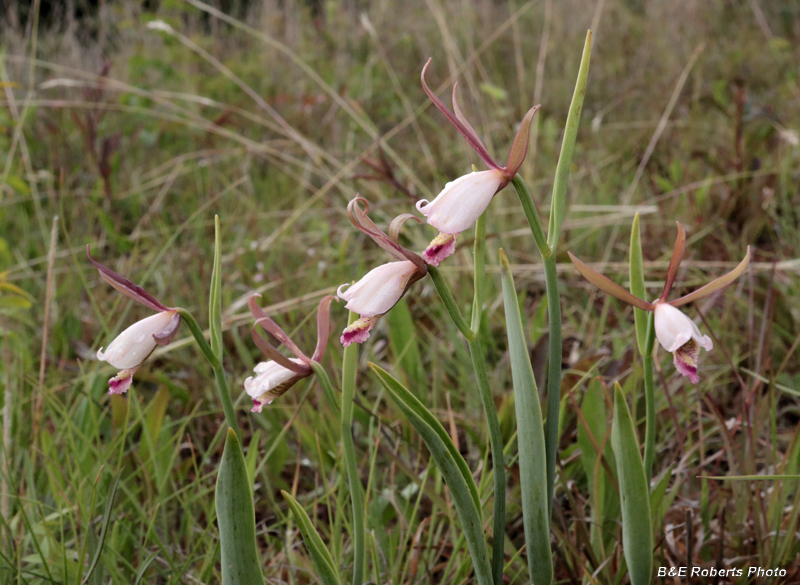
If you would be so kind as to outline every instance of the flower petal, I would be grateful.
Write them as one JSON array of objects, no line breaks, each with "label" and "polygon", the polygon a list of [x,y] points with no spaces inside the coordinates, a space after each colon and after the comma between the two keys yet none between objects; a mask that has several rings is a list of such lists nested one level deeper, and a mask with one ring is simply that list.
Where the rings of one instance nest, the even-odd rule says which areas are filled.
[{"label": "flower petal", "polygon": [[665,280],[665,285],[660,300],[665,301],[674,283],[681,262],[685,251],[686,241],[685,233],[684,229],[680,223],[676,222],[678,228],[678,232],[672,255]]},{"label": "flower petal", "polygon": [[417,210],[427,217],[427,223],[443,233],[456,235],[470,228],[484,212],[498,190],[504,182],[503,172],[499,170],[489,170],[470,173],[446,184],[444,188],[432,202],[421,201],[417,203]]},{"label": "flower petal", "polygon": [[[261,412],[261,408],[265,405],[271,404],[274,399],[279,397],[291,388],[297,381],[310,375],[310,371],[306,374],[299,374],[288,369],[273,361],[258,363],[254,369],[256,376],[247,378],[244,383],[245,391],[254,401],[253,412]],[[298,359],[291,359],[291,361],[299,365],[305,365]]]},{"label": "flower petal", "polygon": [[456,240],[457,236],[453,234],[440,233],[437,237],[433,239],[422,255],[424,260],[429,264],[433,266],[438,266],[442,261],[450,256],[455,252]]},{"label": "flower petal", "polygon": [[87,255],[92,263],[98,270],[102,278],[120,293],[129,298],[155,311],[166,311],[170,309],[165,306],[152,296],[143,288],[107,267],[94,260],[91,255],[89,245],[87,245]]},{"label": "flower petal", "polygon": [[137,367],[150,355],[157,345],[155,337],[171,327],[176,311],[169,310],[160,312],[135,323],[121,333],[108,347],[104,352],[102,348],[97,353],[98,359],[105,361],[120,369],[129,369]]},{"label": "flower petal", "polygon": [[699,335],[699,331],[691,319],[677,309],[666,303],[658,302],[655,306],[654,326],[657,339],[666,350],[670,352],[674,352],[695,337],[695,332]]},{"label": "flower petal", "polygon": [[130,388],[134,374],[138,368],[134,366],[134,368],[120,370],[117,375],[109,379],[109,394],[124,394]]},{"label": "flower petal", "polygon": [[344,291],[339,290],[337,295],[348,303],[344,307],[365,317],[379,316],[389,311],[399,300],[403,295],[412,278],[419,274],[415,265],[409,261],[401,261],[384,264],[372,270],[359,281]]},{"label": "flower petal", "polygon": [[344,330],[339,340],[345,348],[353,343],[361,344],[367,340],[370,336],[370,332],[373,327],[377,323],[378,317],[362,317],[354,322],[346,328]]},{"label": "flower petal", "polygon": [[673,362],[677,370],[680,374],[689,378],[691,382],[695,384],[699,382],[698,367],[699,347],[696,341],[691,340],[677,350],[673,353]]}]

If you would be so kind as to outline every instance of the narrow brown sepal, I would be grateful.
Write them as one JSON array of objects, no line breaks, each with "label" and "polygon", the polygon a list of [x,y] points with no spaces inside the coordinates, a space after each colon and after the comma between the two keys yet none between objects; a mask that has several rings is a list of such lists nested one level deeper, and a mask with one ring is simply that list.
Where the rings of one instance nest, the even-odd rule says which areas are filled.
[{"label": "narrow brown sepal", "polygon": [[660,300],[665,301],[674,284],[682,260],[684,255],[686,243],[686,238],[684,229],[680,223],[676,221],[678,231],[672,255],[665,280],[665,285]]},{"label": "narrow brown sepal", "polygon": [[518,171],[525,159],[529,148],[529,142],[530,128],[533,118],[541,106],[537,105],[530,109],[526,114],[521,123],[510,150],[505,171],[505,176],[508,181],[512,180]]},{"label": "narrow brown sepal", "polygon": [[668,302],[668,304],[677,307],[683,305],[702,299],[727,286],[739,277],[745,271],[750,259],[750,246],[748,246],[746,254],[744,258],[734,270],[716,279],[697,290],[675,300]]},{"label": "narrow brown sepal", "polygon": [[573,263],[581,275],[592,284],[604,292],[620,300],[643,310],[650,311],[654,310],[654,305],[635,296],[621,286],[615,283],[603,275],[591,268],[576,257],[570,252],[568,252],[570,258]]},{"label": "narrow brown sepal", "polygon": [[87,245],[87,256],[92,263],[98,270],[103,279],[120,293],[129,298],[157,312],[167,311],[171,309],[165,306],[151,295],[143,288],[130,280],[96,261],[91,255],[89,245]]}]

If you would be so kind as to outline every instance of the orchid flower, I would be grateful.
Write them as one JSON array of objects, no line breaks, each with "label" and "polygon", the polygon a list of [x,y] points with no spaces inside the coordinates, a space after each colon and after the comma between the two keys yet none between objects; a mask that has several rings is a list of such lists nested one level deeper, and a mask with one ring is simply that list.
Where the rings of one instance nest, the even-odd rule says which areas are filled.
[{"label": "orchid flower", "polygon": [[421,221],[410,214],[400,215],[391,222],[388,235],[381,230],[368,216],[369,205],[366,199],[356,196],[348,205],[348,217],[355,227],[367,235],[383,249],[399,260],[382,265],[372,270],[355,284],[340,286],[336,294],[347,303],[345,308],[359,314],[360,318],[346,328],[340,339],[344,347],[354,343],[362,343],[370,337],[370,332],[380,317],[391,309],[402,297],[410,286],[427,274],[427,265],[421,256],[402,247],[398,242],[399,232],[403,224],[409,219]]},{"label": "orchid flower", "polygon": [[117,375],[109,379],[109,394],[124,394],[131,385],[133,375],[158,345],[164,346],[169,344],[176,335],[181,319],[177,309],[165,306],[142,288],[123,276],[94,260],[87,244],[87,254],[91,262],[99,270],[100,277],[125,296],[153,310],[156,314],[136,322],[114,339],[104,352],[102,346],[97,353],[98,359],[109,363],[120,370]]},{"label": "orchid flower", "polygon": [[[317,330],[318,336],[316,348],[311,357],[304,354],[283,329],[264,312],[256,301],[261,295],[257,294],[250,297],[249,308],[256,320],[251,331],[252,338],[257,346],[269,359],[256,365],[254,369],[255,376],[249,377],[244,382],[245,391],[252,398],[253,404],[252,412],[260,413],[264,405],[268,405],[288,391],[296,382],[311,375],[313,371],[311,364],[322,360],[327,346],[330,327],[330,303],[337,298],[329,295],[323,298],[319,304],[317,314]],[[263,328],[294,354],[295,358],[287,358],[258,333],[257,325]]]},{"label": "orchid flower", "polygon": [[457,91],[458,83],[454,84],[452,97],[454,113],[431,91],[426,82],[425,73],[432,60],[430,58],[422,70],[421,78],[423,89],[435,105],[456,128],[490,169],[483,171],[475,171],[446,184],[444,188],[432,202],[423,199],[416,204],[417,210],[426,216],[428,224],[439,230],[439,234],[422,254],[427,263],[436,266],[455,251],[455,240],[459,234],[469,228],[483,213],[496,193],[500,191],[513,179],[527,154],[531,121],[540,107],[536,105],[526,113],[514,140],[505,167],[501,167],[491,156],[473,128],[462,114],[457,101]]},{"label": "orchid flower", "polygon": [[713,348],[712,340],[707,336],[702,334],[695,323],[676,307],[705,298],[730,284],[743,273],[750,260],[750,249],[748,245],[745,257],[734,270],[714,280],[693,292],[672,301],[666,300],[673,286],[684,254],[686,241],[685,232],[681,224],[677,222],[678,234],[670,263],[667,272],[665,285],[660,298],[652,303],[642,300],[601,274],[589,267],[570,252],[569,257],[581,275],[598,288],[614,297],[640,309],[654,313],[654,325],[656,338],[665,349],[673,354],[673,362],[679,373],[689,378],[692,383],[699,382],[698,367],[699,347],[709,351]]}]

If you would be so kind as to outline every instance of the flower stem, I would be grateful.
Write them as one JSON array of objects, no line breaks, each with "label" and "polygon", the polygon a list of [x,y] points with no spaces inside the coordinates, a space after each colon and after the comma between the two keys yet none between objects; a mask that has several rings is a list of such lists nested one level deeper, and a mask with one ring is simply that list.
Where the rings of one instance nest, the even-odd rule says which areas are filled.
[{"label": "flower stem", "polygon": [[532,196],[526,184],[520,175],[515,175],[512,184],[516,191],[531,229],[534,239],[542,257],[546,258],[552,255],[551,247],[548,244]]},{"label": "flower stem", "polygon": [[493,581],[496,585],[502,583],[504,561],[505,517],[505,494],[506,484],[502,434],[491,388],[489,384],[484,351],[479,338],[485,274],[485,258],[484,249],[486,225],[485,213],[476,224],[474,251],[475,255],[474,262],[475,271],[474,276],[475,294],[473,300],[471,327],[467,325],[446,283],[437,268],[429,267],[433,282],[451,318],[468,342],[471,359],[483,408],[488,424],[490,444],[493,465],[494,501],[492,568]]},{"label": "flower stem", "polygon": [[[352,585],[362,585],[365,561],[365,546],[366,540],[364,510],[364,496],[356,461],[355,448],[352,434],[353,414],[353,407],[356,379],[356,369],[359,344],[352,344],[344,349],[342,373],[341,431],[345,463],[349,483],[353,521],[354,559]],[[359,317],[356,313],[350,312],[349,324],[355,322]],[[324,369],[320,368],[314,370],[318,373]]]},{"label": "flower stem", "polygon": [[547,481],[550,514],[551,516],[554,498],[554,485],[557,450],[559,439],[560,404],[561,396],[562,336],[561,310],[555,254],[544,258],[546,289],[548,304],[549,338],[549,352],[547,386],[547,404],[545,430]]},{"label": "flower stem", "polygon": [[655,452],[656,418],[653,370],[653,352],[655,339],[654,320],[654,314],[649,312],[647,322],[647,333],[643,358],[643,370],[646,407],[646,422],[644,456],[644,466],[649,490],[652,474],[652,470]]},{"label": "flower stem", "polygon": [[451,318],[464,337],[469,341],[475,338],[475,334],[467,322],[464,318],[438,268],[432,266],[428,266],[428,271],[444,305]]},{"label": "flower stem", "polygon": [[512,181],[514,187],[525,211],[533,236],[544,262],[546,291],[548,306],[549,338],[549,352],[547,386],[547,401],[545,429],[547,483],[549,502],[549,511],[552,516],[557,448],[559,440],[559,431],[561,387],[562,340],[561,310],[554,242],[553,246],[547,243],[536,208],[527,185],[520,176],[516,175]]},{"label": "flower stem", "polygon": [[226,379],[223,365],[221,357],[217,357],[206,339],[205,335],[195,318],[188,310],[181,308],[176,308],[176,310],[189,328],[198,346],[214,372],[215,379],[219,395],[227,425],[235,431],[241,444],[241,434]]}]

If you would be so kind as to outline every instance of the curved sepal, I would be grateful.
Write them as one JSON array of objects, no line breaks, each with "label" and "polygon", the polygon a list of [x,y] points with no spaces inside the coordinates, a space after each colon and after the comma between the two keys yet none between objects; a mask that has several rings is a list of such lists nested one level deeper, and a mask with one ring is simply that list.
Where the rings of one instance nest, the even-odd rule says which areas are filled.
[{"label": "curved sepal", "polygon": [[569,256],[579,273],[592,284],[604,292],[620,300],[640,309],[647,311],[654,311],[654,305],[636,297],[624,288],[588,266],[570,252],[568,252]]},{"label": "curved sepal", "polygon": [[505,171],[505,176],[508,181],[511,181],[518,171],[524,161],[528,151],[529,143],[530,128],[533,118],[540,108],[540,105],[536,105],[527,112],[521,123],[510,150]]},{"label": "curved sepal", "polygon": [[668,302],[669,305],[676,307],[702,299],[727,286],[739,277],[745,271],[750,259],[750,246],[748,246],[745,257],[735,269],[725,275],[718,278],[697,290],[675,300]]},{"label": "curved sepal", "polygon": [[103,279],[120,293],[129,298],[157,312],[167,311],[171,309],[164,305],[151,295],[142,287],[134,283],[130,280],[96,261],[91,255],[90,251],[90,247],[87,243],[87,255],[90,261],[98,270]]}]

